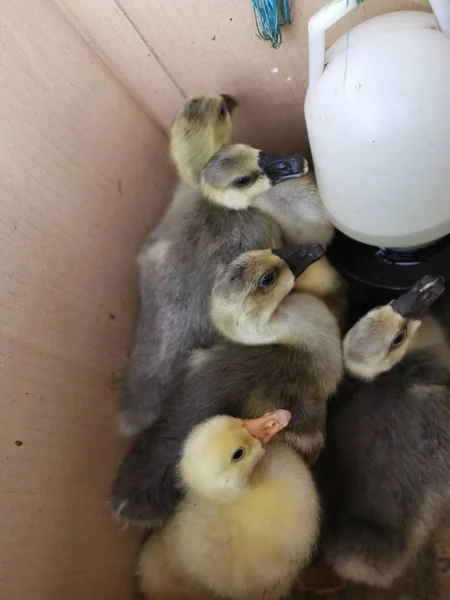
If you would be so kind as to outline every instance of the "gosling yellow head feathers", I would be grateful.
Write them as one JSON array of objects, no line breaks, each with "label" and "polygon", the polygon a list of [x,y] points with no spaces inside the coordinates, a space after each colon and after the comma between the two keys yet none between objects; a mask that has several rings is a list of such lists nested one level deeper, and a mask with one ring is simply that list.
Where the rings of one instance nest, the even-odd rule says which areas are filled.
[{"label": "gosling yellow head feathers", "polygon": [[292,250],[264,250],[252,251],[242,254],[230,264],[218,278],[213,288],[211,303],[211,316],[214,323],[223,334],[234,341],[247,344],[259,344],[280,343],[285,338],[289,338],[292,323],[283,311],[283,302],[294,288],[296,279],[305,269],[323,256],[324,248],[316,243],[308,246],[300,246]]},{"label": "gosling yellow head feathers", "polygon": [[229,208],[238,210],[249,208],[256,198],[268,190],[277,183],[304,176],[308,171],[307,161],[299,155],[269,156],[261,151],[242,144],[231,145],[232,126],[231,116],[238,103],[230,95],[203,95],[190,97],[175,120],[170,133],[170,150],[172,159],[183,182],[194,189],[200,186],[204,195],[208,200]]},{"label": "gosling yellow head feathers", "polygon": [[222,147],[231,143],[232,127],[231,116],[237,104],[237,100],[226,94],[221,95],[199,95],[189,98],[174,122],[170,134],[170,145],[171,157],[177,168],[180,177],[188,186],[197,187],[200,181],[200,174],[203,168],[212,156]]},{"label": "gosling yellow head feathers", "polygon": [[413,288],[387,305],[373,309],[355,324],[345,337],[343,346],[345,366],[350,373],[359,378],[371,381],[381,373],[389,370],[402,359],[408,350],[425,314],[432,304],[444,292],[444,281],[441,277],[425,276]]},{"label": "gosling yellow head feathers", "polygon": [[204,497],[224,502],[234,500],[248,485],[249,478],[254,468],[264,454],[263,443],[267,443],[277,432],[287,426],[291,417],[290,412],[280,409],[256,419],[243,420],[221,415],[209,419],[194,428],[186,442],[179,468],[181,480],[188,490]]},{"label": "gosling yellow head feathers", "polygon": [[243,144],[237,144],[224,147],[213,156],[202,171],[200,185],[202,192],[208,200],[233,210],[244,210],[250,207],[260,195],[268,191],[272,186],[284,181],[301,177],[308,172],[308,165],[306,160],[298,154],[274,156],[270,156],[259,150]]}]

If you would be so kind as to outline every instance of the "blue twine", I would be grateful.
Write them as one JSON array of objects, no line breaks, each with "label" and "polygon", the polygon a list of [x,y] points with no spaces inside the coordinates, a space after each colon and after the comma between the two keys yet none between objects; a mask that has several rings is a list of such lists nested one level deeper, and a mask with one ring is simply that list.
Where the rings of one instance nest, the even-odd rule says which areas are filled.
[{"label": "blue twine", "polygon": [[262,39],[266,41],[270,41],[273,48],[277,49],[281,46],[282,38],[281,28],[283,25],[290,24],[290,9],[289,0],[252,0],[257,30],[257,35]]}]

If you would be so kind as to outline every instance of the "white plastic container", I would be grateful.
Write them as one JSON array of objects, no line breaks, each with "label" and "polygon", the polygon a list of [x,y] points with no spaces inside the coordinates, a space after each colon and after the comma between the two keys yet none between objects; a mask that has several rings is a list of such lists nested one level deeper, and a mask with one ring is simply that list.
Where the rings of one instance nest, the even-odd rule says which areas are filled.
[{"label": "white plastic container", "polygon": [[433,0],[435,14],[407,11],[388,14],[372,19],[352,29],[329,49],[325,60],[325,30],[356,6],[356,0],[333,0],[309,21],[310,80],[305,105],[306,120],[319,188],[326,208],[335,226],[348,236],[361,242],[378,246],[403,247],[427,243],[450,232],[450,36],[450,0]]}]

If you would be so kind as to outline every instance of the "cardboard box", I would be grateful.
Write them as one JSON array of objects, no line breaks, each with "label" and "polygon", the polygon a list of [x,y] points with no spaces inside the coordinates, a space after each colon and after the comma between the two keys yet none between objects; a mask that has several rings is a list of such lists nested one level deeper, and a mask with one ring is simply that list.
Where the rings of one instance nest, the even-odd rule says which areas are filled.
[{"label": "cardboard box", "polygon": [[[123,450],[115,428],[115,385],[129,348],[137,309],[135,255],[146,233],[155,223],[172,194],[173,171],[168,158],[166,132],[185,96],[205,90],[232,93],[242,102],[236,117],[236,138],[272,151],[305,150],[306,139],[302,108],[307,76],[306,22],[324,0],[296,0],[293,7],[294,25],[285,31],[285,44],[277,52],[256,37],[250,0],[170,0],[1,0],[0,5],[0,391],[0,596],[2,600],[126,600],[132,596],[131,576],[138,538],[137,532],[119,530],[107,507],[108,487]],[[334,37],[354,22],[388,10],[417,7],[412,1],[368,0],[356,16],[333,32]]]}]

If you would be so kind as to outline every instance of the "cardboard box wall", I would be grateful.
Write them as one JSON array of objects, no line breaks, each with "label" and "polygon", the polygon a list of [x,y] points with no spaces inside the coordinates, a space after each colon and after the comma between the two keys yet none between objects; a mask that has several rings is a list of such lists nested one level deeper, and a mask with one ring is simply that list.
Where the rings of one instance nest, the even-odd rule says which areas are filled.
[{"label": "cardboard box wall", "polygon": [[[167,156],[166,131],[185,96],[203,90],[233,93],[242,103],[236,117],[236,138],[273,151],[306,148],[306,137],[302,111],[307,75],[306,22],[322,4],[322,0],[296,0],[293,9],[294,25],[285,31],[285,44],[276,52],[256,37],[250,0],[170,0],[0,0],[0,561],[0,596],[1,600],[126,600],[131,597],[131,575],[138,534],[119,530],[107,508],[108,486],[123,449],[116,434],[114,388],[130,344],[137,309],[135,255],[146,232],[156,222],[171,194],[173,173]],[[330,40],[358,21],[390,9],[419,8],[406,0],[368,0],[355,17],[336,28]]]}]

